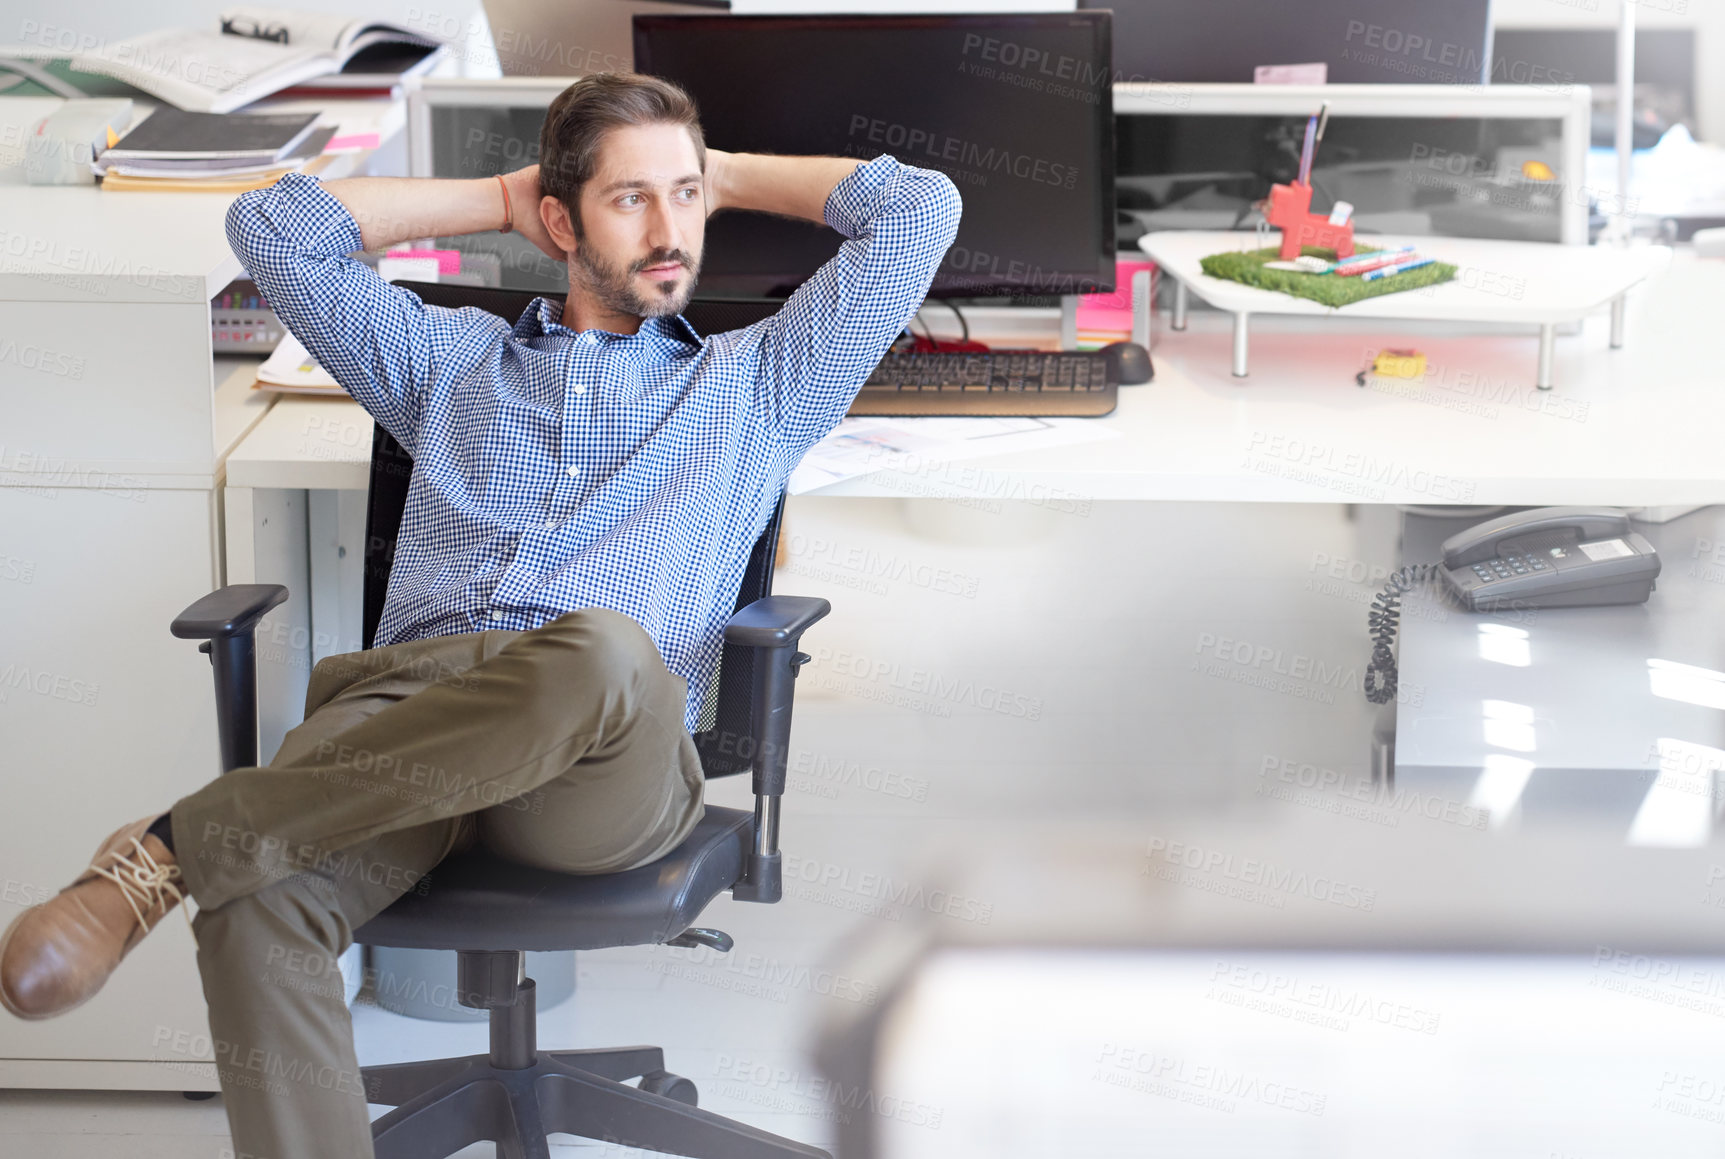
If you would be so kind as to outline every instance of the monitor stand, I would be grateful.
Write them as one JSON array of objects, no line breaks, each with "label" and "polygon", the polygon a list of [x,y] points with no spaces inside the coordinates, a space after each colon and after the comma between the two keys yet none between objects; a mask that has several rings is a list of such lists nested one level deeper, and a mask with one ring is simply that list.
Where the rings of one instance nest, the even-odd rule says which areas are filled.
[{"label": "monitor stand", "polygon": [[1077,316],[1080,297],[1076,295],[1066,295],[1061,297],[1061,313],[1059,349],[1063,351],[1077,351]]},{"label": "monitor stand", "polygon": [[[1153,309],[1151,271],[1142,268],[1133,274],[1131,283],[1132,325],[1131,341],[1148,351],[1151,343],[1151,313]],[[1062,351],[1077,351],[1077,318],[1080,296],[1067,295],[1061,297],[1061,313],[1059,347]]]}]

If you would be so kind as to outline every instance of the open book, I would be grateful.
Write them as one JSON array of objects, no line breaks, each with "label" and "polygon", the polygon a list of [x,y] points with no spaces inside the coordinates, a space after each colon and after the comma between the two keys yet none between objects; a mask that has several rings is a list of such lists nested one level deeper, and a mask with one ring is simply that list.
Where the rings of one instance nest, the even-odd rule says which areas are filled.
[{"label": "open book", "polygon": [[384,22],[352,19],[343,15],[244,6],[223,12],[217,30],[164,29],[112,43],[70,59],[76,70],[111,76],[186,111],[224,113],[311,78],[338,72],[357,54],[379,44],[395,44],[431,52],[440,47],[439,39]]}]

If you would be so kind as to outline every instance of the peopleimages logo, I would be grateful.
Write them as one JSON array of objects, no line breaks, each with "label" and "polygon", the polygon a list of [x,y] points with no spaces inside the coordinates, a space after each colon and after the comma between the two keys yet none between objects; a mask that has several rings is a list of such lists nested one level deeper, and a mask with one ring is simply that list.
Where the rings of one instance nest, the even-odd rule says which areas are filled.
[{"label": "peopleimages logo", "polygon": [[854,871],[850,868],[786,853],[784,864],[784,877],[791,882],[801,882],[885,902],[906,909],[922,909],[930,913],[979,924],[990,924],[994,905],[969,896],[936,888],[932,889],[876,871]]},{"label": "peopleimages logo", "polygon": [[1471,76],[1482,71],[1483,61],[1477,49],[1452,42],[1434,40],[1418,33],[1350,19],[1346,27],[1345,40],[1351,44],[1357,42],[1388,57],[1398,57],[1446,67]]},{"label": "peopleimages logo", "polygon": [[1033,182],[1070,190],[1075,188],[1080,171],[1078,166],[1051,161],[997,146],[987,146],[932,130],[853,113],[850,119],[848,134],[851,138],[861,137],[872,144],[892,148],[900,160],[934,160],[967,167],[984,174],[1001,173]]},{"label": "peopleimages logo", "polygon": [[1223,878],[1260,891],[1297,896],[1350,909],[1369,911],[1375,907],[1376,891],[1320,874],[1314,874],[1251,857],[1238,857],[1234,853],[1161,837],[1152,837],[1146,847],[1146,863],[1140,875],[1188,885],[1200,885],[1200,880],[1188,876],[1194,874]]},{"label": "peopleimages logo", "polygon": [[1325,1094],[1252,1072],[1160,1051],[1107,1042],[1099,1048],[1091,1079],[1207,1109],[1233,1114],[1241,1104],[1254,1104],[1316,1117],[1324,1114],[1328,1102]]},{"label": "peopleimages logo", "polygon": [[1009,68],[1040,74],[1044,78],[1087,86],[1100,86],[1111,81],[1110,66],[1064,54],[1052,53],[1044,49],[974,33],[966,33],[961,53],[966,56],[974,56],[983,61]]},{"label": "peopleimages logo", "polygon": [[[1259,1009],[1266,1013],[1299,1015],[1309,1013],[1323,1019],[1340,1020],[1342,1030],[1354,1020],[1431,1035],[1438,1032],[1441,1020],[1439,1012],[1345,986],[1267,971],[1245,963],[1217,960],[1211,974],[1211,989],[1207,996],[1231,1005]],[[1262,999],[1264,1006],[1252,1006],[1251,999]]]},{"label": "peopleimages logo", "polygon": [[1385,500],[1389,490],[1425,494],[1444,501],[1463,503],[1472,501],[1477,484],[1394,461],[1383,461],[1368,452],[1346,449],[1315,441],[1254,430],[1243,467],[1297,479],[1344,492],[1363,494],[1370,499]]},{"label": "peopleimages logo", "polygon": [[920,698],[969,706],[996,713],[1035,721],[1041,718],[1043,707],[1042,699],[967,678],[945,676],[932,670],[827,647],[816,648],[816,659],[821,668],[819,683],[824,687],[831,687],[832,677],[845,677],[884,689],[900,690]]},{"label": "peopleimages logo", "polygon": [[909,1125],[939,1129],[943,1118],[944,1109],[887,1094],[882,1094],[863,1086],[852,1086],[818,1075],[806,1075],[788,1068],[722,1054],[717,1057],[716,1074],[735,1086],[728,1095],[760,1104],[763,1100],[746,1098],[749,1089],[766,1094],[784,1093],[789,1096],[781,1104],[777,1099],[771,1103],[772,1109],[793,1113],[813,1111],[809,1104],[830,1104],[833,1120],[843,1124],[850,1122],[850,1111],[891,1119]]}]

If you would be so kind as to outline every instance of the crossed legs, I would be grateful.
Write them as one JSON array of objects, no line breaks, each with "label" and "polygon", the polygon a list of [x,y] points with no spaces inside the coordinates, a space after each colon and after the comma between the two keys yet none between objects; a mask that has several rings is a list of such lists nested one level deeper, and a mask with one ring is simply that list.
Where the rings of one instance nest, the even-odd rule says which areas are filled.
[{"label": "crossed legs", "polygon": [[[436,890],[436,863],[476,839],[499,855],[568,873],[610,873],[656,860],[683,840],[701,817],[702,772],[692,738],[682,724],[687,684],[666,668],[651,638],[630,618],[605,609],[584,609],[527,632],[491,631],[423,640],[327,658],[312,672],[305,722],[290,732],[270,766],[234,770],[176,803],[170,812],[175,876],[201,905],[194,926],[216,1060],[238,1159],[310,1159],[371,1154],[368,1119],[336,957],[351,944],[352,931],[410,889]],[[5,974],[38,943],[50,943],[62,894],[10,940]]]}]

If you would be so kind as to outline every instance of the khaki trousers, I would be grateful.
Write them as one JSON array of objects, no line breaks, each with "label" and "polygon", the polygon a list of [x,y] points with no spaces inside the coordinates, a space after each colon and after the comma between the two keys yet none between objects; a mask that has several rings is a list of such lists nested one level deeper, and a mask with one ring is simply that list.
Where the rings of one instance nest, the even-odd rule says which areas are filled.
[{"label": "khaki trousers", "polygon": [[610,610],[586,608],[527,632],[496,630],[427,639],[326,658],[311,673],[305,722],[288,733],[270,766],[236,769],[176,803],[170,814],[177,859],[199,911],[193,923],[215,1057],[237,1159],[363,1159],[372,1155],[368,1116],[337,957],[351,944],[353,931],[408,890],[436,891],[436,863],[477,840],[499,856],[570,873],[603,873],[632,868],[666,855],[690,833],[702,814],[703,775],[693,739],[683,724],[687,682],[667,669],[652,640],[634,620]]}]

